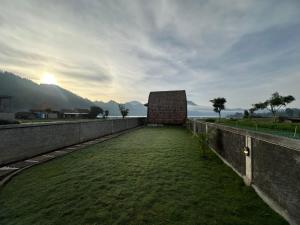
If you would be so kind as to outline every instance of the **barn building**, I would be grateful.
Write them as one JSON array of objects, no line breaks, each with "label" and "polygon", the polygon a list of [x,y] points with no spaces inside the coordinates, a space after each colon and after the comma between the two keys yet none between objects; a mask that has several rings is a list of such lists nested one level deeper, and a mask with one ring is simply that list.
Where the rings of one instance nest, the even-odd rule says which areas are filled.
[{"label": "barn building", "polygon": [[146,105],[148,107],[147,114],[147,122],[150,124],[169,124],[180,125],[185,123],[187,116],[187,105],[186,92],[183,90],[179,90],[175,91],[166,91],[150,92],[148,102]]}]

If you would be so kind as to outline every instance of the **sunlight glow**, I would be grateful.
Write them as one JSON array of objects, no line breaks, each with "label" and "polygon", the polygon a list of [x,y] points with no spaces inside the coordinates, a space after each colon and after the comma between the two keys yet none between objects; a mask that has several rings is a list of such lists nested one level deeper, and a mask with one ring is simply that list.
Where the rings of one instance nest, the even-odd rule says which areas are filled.
[{"label": "sunlight glow", "polygon": [[56,86],[57,82],[54,75],[50,73],[44,73],[41,78],[40,83],[45,84],[55,84]]}]

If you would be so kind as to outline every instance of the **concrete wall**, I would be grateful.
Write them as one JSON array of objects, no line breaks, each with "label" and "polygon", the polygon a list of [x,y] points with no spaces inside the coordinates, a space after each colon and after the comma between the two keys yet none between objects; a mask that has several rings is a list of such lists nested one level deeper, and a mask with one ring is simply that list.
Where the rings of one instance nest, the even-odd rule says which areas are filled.
[{"label": "concrete wall", "polygon": [[[300,224],[300,140],[293,139],[245,130],[217,124],[188,120],[186,127],[196,133],[206,132],[208,136],[210,147],[217,153],[220,158],[237,172],[244,179],[247,184],[251,184],[256,191],[264,201],[272,207],[276,211],[284,217],[292,224]],[[244,147],[248,147],[250,155],[245,155]]]},{"label": "concrete wall", "polygon": [[37,124],[25,125],[10,125],[0,126],[0,166],[28,158],[57,149],[76,144],[82,142],[129,129],[143,125],[146,119],[142,118],[129,118],[127,119],[122,119],[99,121],[62,122]]},{"label": "concrete wall", "polygon": [[15,117],[14,113],[12,113],[0,112],[0,120],[14,120],[15,118]]}]

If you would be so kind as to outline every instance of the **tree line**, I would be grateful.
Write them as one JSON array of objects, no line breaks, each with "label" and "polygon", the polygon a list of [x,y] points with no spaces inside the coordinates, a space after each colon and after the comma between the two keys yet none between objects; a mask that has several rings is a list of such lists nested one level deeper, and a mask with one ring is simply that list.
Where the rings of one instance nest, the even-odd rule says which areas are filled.
[{"label": "tree line", "polygon": [[[97,106],[91,106],[90,108],[90,112],[88,114],[88,118],[93,119],[97,118],[100,114],[102,115],[103,119],[106,119],[109,115],[109,110],[103,110],[101,107]],[[123,119],[129,114],[129,109],[125,107],[125,104],[119,104],[119,109]]]},{"label": "tree line", "polygon": [[[280,95],[277,91],[271,95],[271,97],[263,102],[259,102],[254,104],[252,104],[252,106],[249,110],[245,110],[244,113],[244,117],[249,118],[253,117],[254,113],[259,110],[268,110],[272,115],[274,121],[276,121],[277,115],[280,110],[284,108],[290,103],[294,101],[295,101],[295,97],[291,95],[284,96]],[[221,118],[221,111],[225,109],[225,103],[227,102],[225,98],[223,97],[219,97],[211,100],[209,101],[211,102],[213,106],[213,110],[219,115],[219,122]]]}]

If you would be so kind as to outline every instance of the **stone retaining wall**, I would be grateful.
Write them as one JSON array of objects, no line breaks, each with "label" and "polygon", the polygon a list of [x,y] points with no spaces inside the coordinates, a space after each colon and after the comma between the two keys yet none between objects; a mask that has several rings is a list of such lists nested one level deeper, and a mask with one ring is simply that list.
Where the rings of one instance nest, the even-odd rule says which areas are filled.
[{"label": "stone retaining wall", "polygon": [[[210,146],[219,156],[223,160],[237,172],[244,179],[247,184],[251,184],[263,200],[292,224],[300,224],[300,140],[293,139],[266,134],[212,123],[208,123],[201,121],[188,120],[187,127],[195,133],[207,133]],[[245,147],[248,147],[249,155],[244,154]]]},{"label": "stone retaining wall", "polygon": [[28,158],[51,151],[86,141],[122,131],[143,125],[145,122],[145,118],[130,118],[126,119],[121,119],[98,121],[59,122],[51,123],[44,123],[13,125],[0,126],[0,166],[2,166],[10,163]]}]

